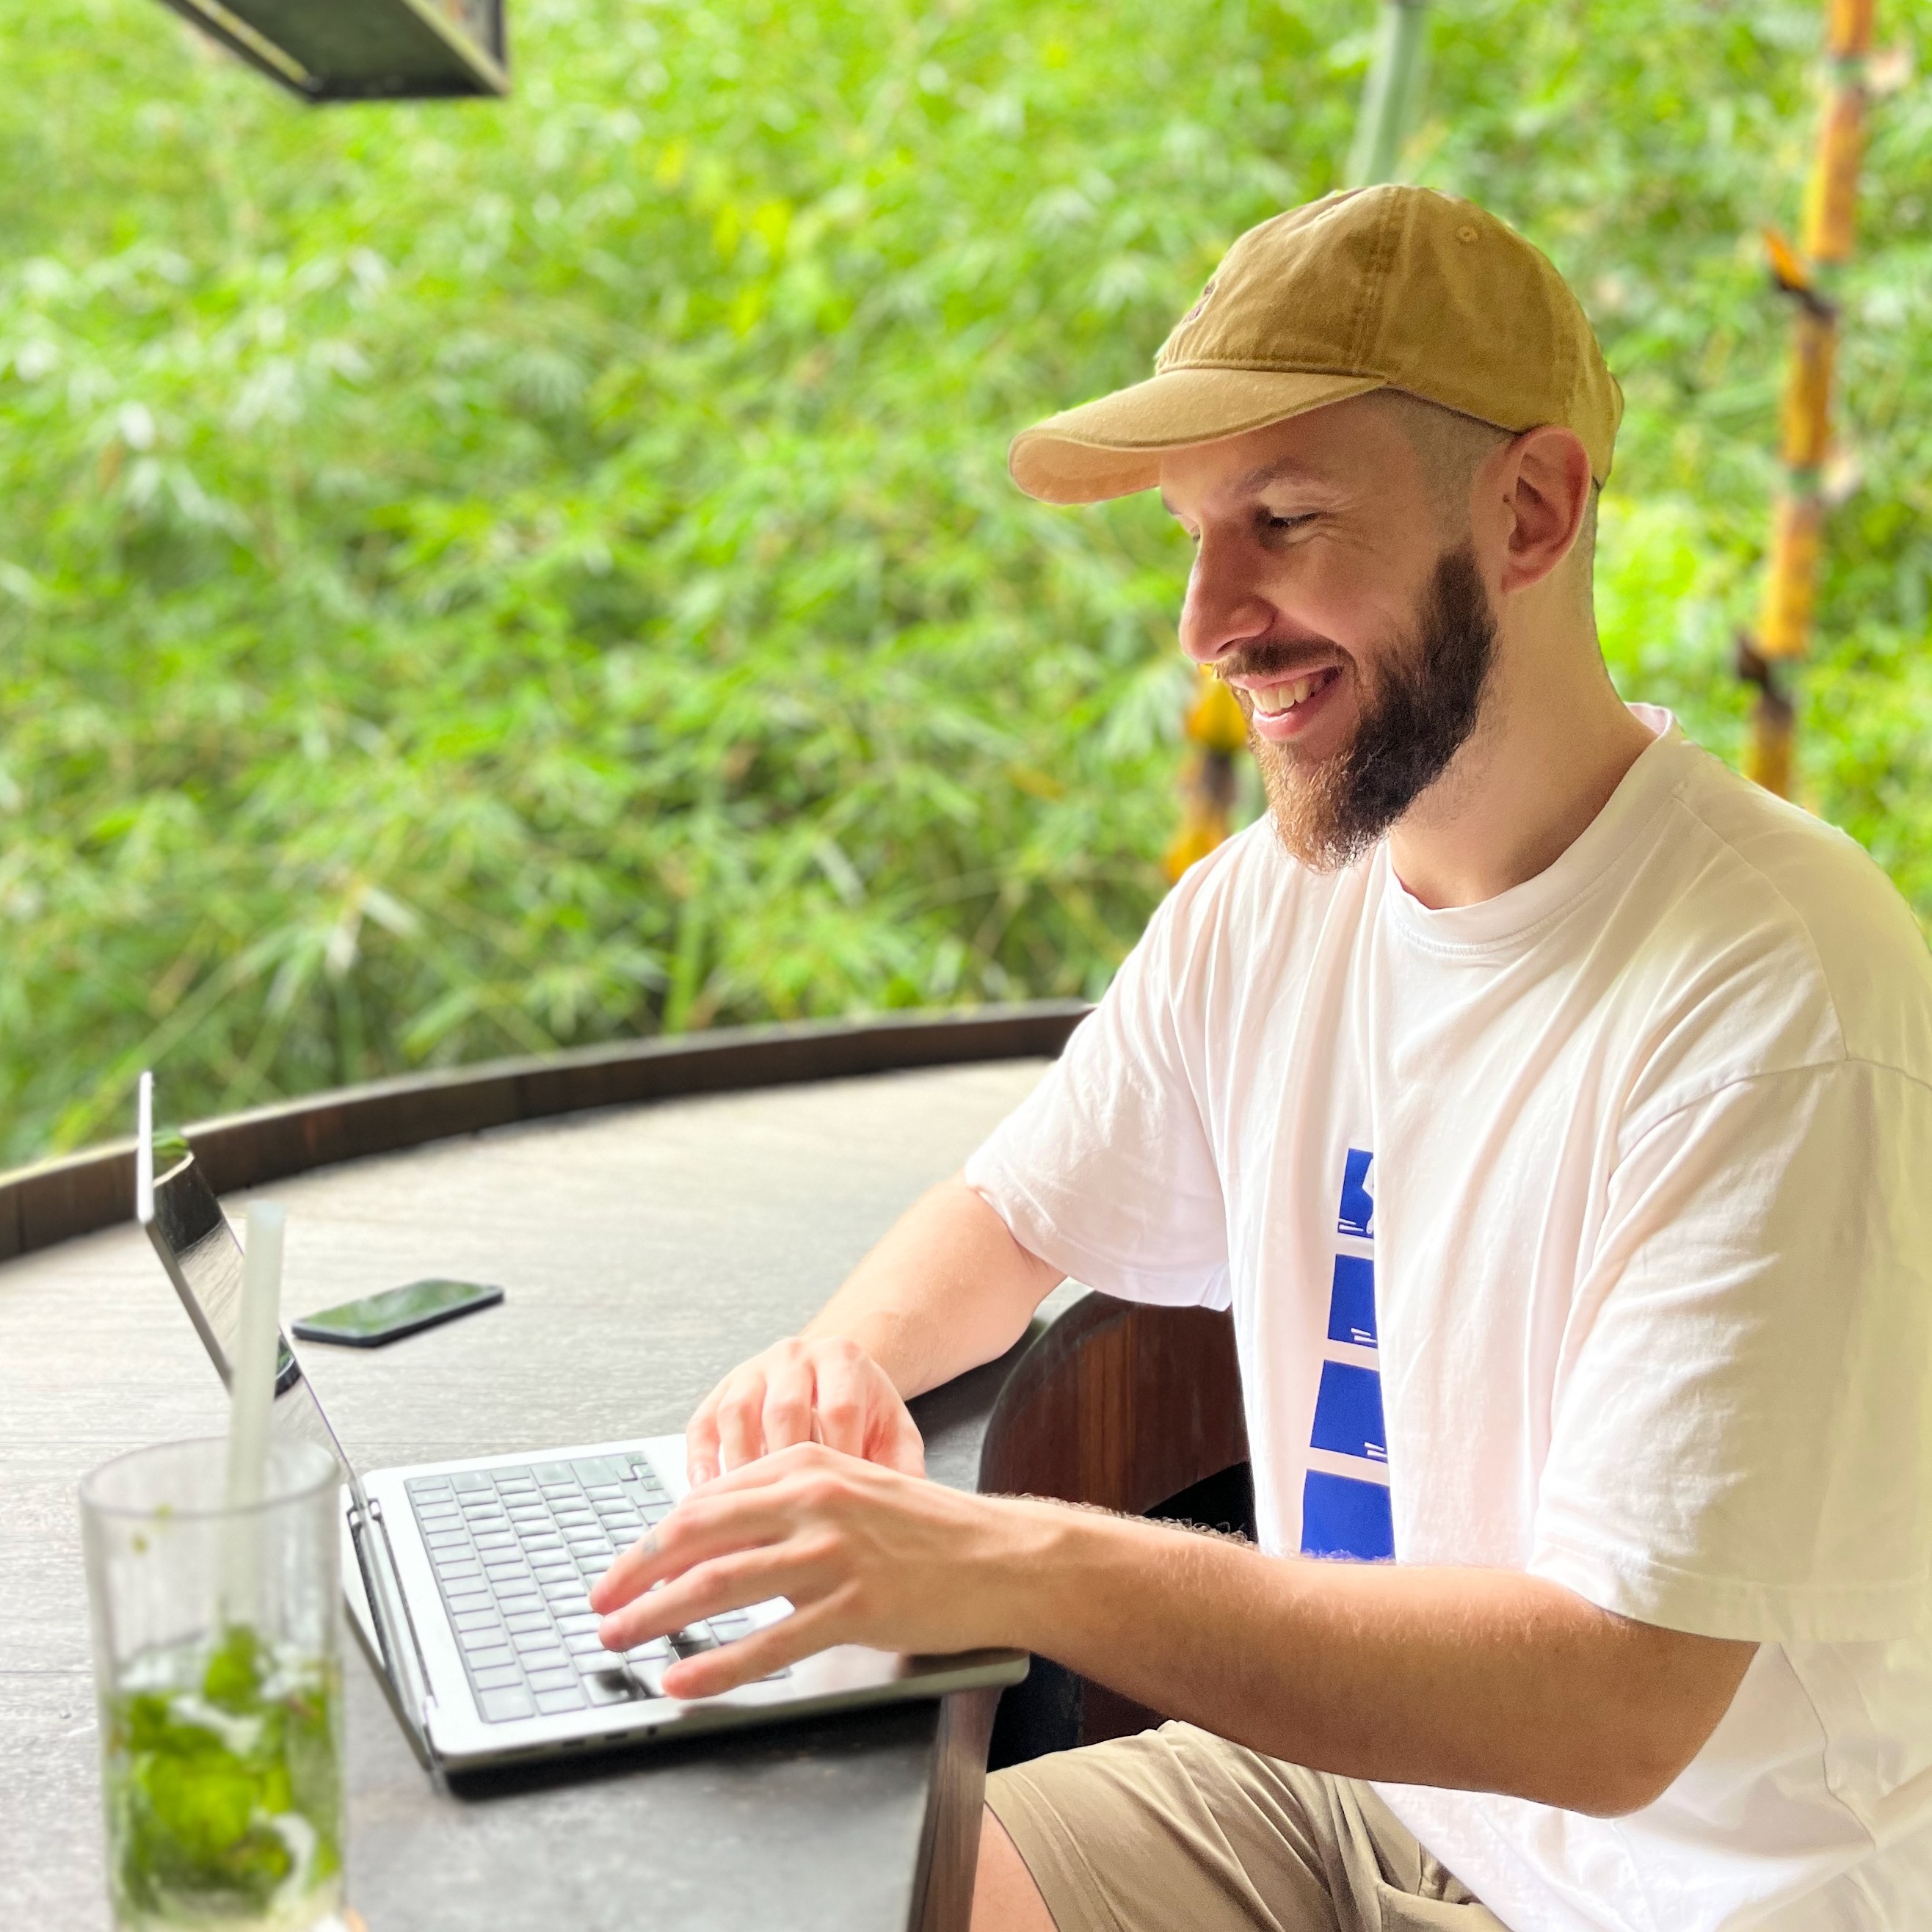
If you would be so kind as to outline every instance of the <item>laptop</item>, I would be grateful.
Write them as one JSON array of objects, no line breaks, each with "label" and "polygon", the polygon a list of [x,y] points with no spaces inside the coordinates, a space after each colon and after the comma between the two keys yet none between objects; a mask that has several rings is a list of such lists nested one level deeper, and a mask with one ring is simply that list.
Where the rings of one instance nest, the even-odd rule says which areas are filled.
[{"label": "laptop", "polygon": [[[281,1339],[272,1422],[276,1431],[320,1445],[344,1472],[344,1588],[352,1624],[419,1758],[436,1775],[1018,1682],[1028,1667],[1024,1653],[1002,1650],[917,1658],[850,1645],[828,1648],[765,1679],[716,1696],[684,1702],[663,1694],[661,1674],[675,1659],[718,1646],[790,1613],[782,1598],[713,1618],[619,1656],[598,1642],[586,1592],[614,1556],[666,1516],[688,1487],[681,1435],[582,1444],[362,1472],[348,1457],[286,1336]],[[156,1145],[151,1075],[140,1080],[136,1211],[217,1370],[226,1383],[239,1326],[242,1250],[190,1149],[178,1136]]]}]

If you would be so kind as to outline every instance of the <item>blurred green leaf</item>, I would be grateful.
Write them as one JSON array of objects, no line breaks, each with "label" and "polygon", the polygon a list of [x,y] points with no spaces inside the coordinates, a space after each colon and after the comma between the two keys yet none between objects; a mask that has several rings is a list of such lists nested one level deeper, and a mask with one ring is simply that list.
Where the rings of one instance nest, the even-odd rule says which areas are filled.
[{"label": "blurred green leaf", "polygon": [[[50,0],[0,23],[0,1157],[14,1161],[123,1129],[143,1064],[182,1117],[417,1066],[764,1016],[1100,990],[1158,896],[1186,681],[1172,640],[1186,551],[1148,501],[1068,512],[1026,502],[1004,476],[1006,437],[1036,416],[1137,376],[1229,239],[1280,206],[1327,190],[1348,145],[1372,22],[1367,0],[719,2],[516,0],[517,92],[510,101],[304,110],[206,46],[152,0]],[[1630,404],[1600,545],[1606,648],[1624,692],[1673,704],[1707,742],[1734,754],[1744,707],[1727,667],[1732,631],[1754,608],[1783,331],[1751,238],[1767,219],[1791,225],[1810,141],[1818,21],[1810,1],[1472,0],[1436,12],[1427,112],[1408,155],[1419,177],[1484,199],[1548,250],[1590,306]],[[1802,744],[1810,801],[1861,837],[1932,916],[1927,417],[1932,112],[1923,83],[1876,104],[1858,259],[1846,275],[1843,421],[1866,482],[1836,515]]]}]

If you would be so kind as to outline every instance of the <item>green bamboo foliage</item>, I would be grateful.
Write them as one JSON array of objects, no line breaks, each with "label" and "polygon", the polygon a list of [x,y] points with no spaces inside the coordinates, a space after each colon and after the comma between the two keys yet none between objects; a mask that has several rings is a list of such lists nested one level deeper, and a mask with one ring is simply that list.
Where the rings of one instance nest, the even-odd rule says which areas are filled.
[{"label": "green bamboo foliage", "polygon": [[[1336,186],[1372,47],[1360,0],[661,4],[646,0],[518,0],[518,93],[508,104],[304,111],[200,46],[152,0],[49,0],[0,23],[0,1158],[17,1161],[122,1130],[135,1069],[152,1060],[184,1115],[422,1065],[716,1022],[1100,989],[1160,893],[1188,682],[1172,638],[1186,549],[1148,501],[1066,513],[1018,499],[1003,475],[1006,435],[1036,415],[1135,377],[1232,236],[1277,207]],[[1810,0],[1682,10],[1658,0],[1480,1],[1438,19],[1411,171],[1485,199],[1547,248],[1585,296],[1631,400],[1600,543],[1606,643],[1626,689],[1671,702],[1727,754],[1742,722],[1726,659],[1757,583],[1778,359],[1752,238],[1802,171],[1816,20]],[[1932,911],[1927,463],[1928,110],[1916,86],[1889,101],[1872,146],[1841,387],[1867,484],[1836,512],[1807,704],[1808,773],[1820,797]]]}]

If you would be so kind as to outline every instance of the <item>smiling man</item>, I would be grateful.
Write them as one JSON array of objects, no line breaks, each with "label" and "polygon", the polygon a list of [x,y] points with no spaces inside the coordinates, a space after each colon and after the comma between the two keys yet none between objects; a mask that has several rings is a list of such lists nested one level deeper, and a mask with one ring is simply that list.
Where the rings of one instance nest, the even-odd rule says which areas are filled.
[{"label": "smiling man", "polygon": [[[1875,1932],[1921,1924],[1932,1872],[1932,975],[1905,907],[1849,839],[1736,778],[1658,712],[1619,702],[1598,652],[1589,592],[1596,492],[1608,474],[1620,402],[1586,319],[1545,259],[1482,210],[1424,190],[1339,195],[1279,217],[1238,241],[1143,383],[1028,431],[1012,456],[1022,488],[1062,502],[1156,488],[1197,548],[1180,627],[1185,650],[1228,681],[1247,714],[1271,809],[1182,880],[1060,1062],[958,1176],[916,1204],[808,1329],[728,1376],[691,1422],[692,1496],[598,1586],[608,1642],[621,1646],[733,1605],[786,1594],[794,1618],[669,1673],[674,1692],[702,1695],[843,1640],[919,1651],[1022,1645],[1174,1715],[1160,1730],[1024,1765],[990,1779],[974,1924],[1026,1932],[1443,1928],[1470,1932]],[[1234,1311],[1261,1547],[1023,1498],[970,1497],[927,1484],[904,1399],[1004,1350],[1064,1276],[1126,1297]]]}]

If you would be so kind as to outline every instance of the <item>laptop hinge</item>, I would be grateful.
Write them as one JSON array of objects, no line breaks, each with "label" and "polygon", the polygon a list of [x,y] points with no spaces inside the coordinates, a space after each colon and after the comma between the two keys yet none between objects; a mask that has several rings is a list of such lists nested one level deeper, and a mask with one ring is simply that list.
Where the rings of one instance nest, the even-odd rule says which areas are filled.
[{"label": "laptop hinge", "polygon": [[358,1479],[352,1482],[350,1525],[368,1606],[380,1646],[392,1702],[417,1754],[439,1790],[444,1788],[444,1772],[433,1738],[430,1718],[434,1702],[414,1623],[398,1577],[392,1549],[380,1502],[368,1498]]}]

